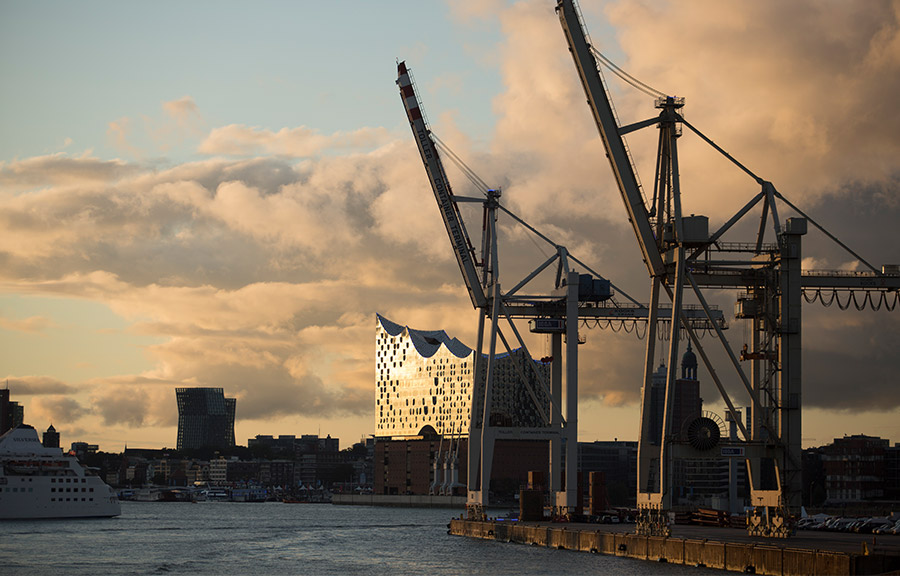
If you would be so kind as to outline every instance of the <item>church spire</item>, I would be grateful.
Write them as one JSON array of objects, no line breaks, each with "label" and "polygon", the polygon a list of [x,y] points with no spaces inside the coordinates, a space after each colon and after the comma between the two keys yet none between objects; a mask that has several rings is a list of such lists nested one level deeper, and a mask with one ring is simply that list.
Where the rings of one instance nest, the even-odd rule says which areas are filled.
[{"label": "church spire", "polygon": [[696,356],[692,350],[691,342],[689,339],[687,349],[683,356],[681,365],[682,369],[682,379],[687,380],[697,380],[697,369],[698,365]]}]

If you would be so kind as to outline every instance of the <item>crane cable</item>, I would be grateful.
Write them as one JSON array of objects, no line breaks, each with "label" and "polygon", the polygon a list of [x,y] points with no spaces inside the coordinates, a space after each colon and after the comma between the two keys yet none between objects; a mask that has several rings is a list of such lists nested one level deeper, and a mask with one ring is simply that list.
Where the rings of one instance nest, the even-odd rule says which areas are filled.
[{"label": "crane cable", "polygon": [[900,292],[893,292],[893,300],[888,292],[876,292],[877,296],[872,296],[872,291],[867,290],[863,290],[864,294],[860,303],[856,290],[849,290],[845,303],[841,302],[837,289],[832,290],[829,297],[826,302],[826,295],[822,293],[822,289],[820,288],[812,292],[812,296],[807,295],[807,290],[804,289],[802,293],[804,298],[807,303],[813,303],[818,300],[824,307],[829,307],[836,302],[839,309],[846,310],[850,308],[852,304],[857,310],[861,311],[867,308],[877,312],[883,307],[890,312],[894,311],[900,302]]},{"label": "crane cable", "polygon": [[[634,334],[638,340],[643,340],[646,336],[649,328],[648,323],[637,320],[609,319],[598,318],[593,320],[587,319],[580,320],[579,326],[588,329],[599,329],[603,330],[608,329],[615,333],[625,332],[627,334]],[[717,334],[707,326],[694,326],[695,334],[701,339],[709,336],[716,340]],[[668,341],[670,338],[669,330],[665,328],[657,331],[657,339],[660,341]],[[686,334],[683,327],[681,327],[682,334]],[[665,325],[668,321],[660,321]],[[640,329],[643,325],[643,331]]]},{"label": "crane cable", "polygon": [[[434,140],[436,148],[441,152],[446,154],[454,164],[485,197],[487,197],[487,191],[492,188],[473,170],[445,143],[433,132],[431,132],[432,139]],[[526,236],[544,257],[549,257],[549,253],[536,241],[531,234]],[[515,219],[519,219],[506,209],[501,206],[499,207],[505,211]],[[548,239],[544,238],[548,243],[556,245]],[[524,225],[529,226],[520,220]]]},{"label": "crane cable", "polygon": [[658,98],[666,98],[666,94],[646,84],[635,78],[626,72],[595,48],[591,46],[592,53],[599,59],[600,63],[607,67],[613,73],[628,84],[651,97]]},{"label": "crane cable", "polygon": [[[591,44],[590,48],[591,52],[595,57],[595,64],[602,81],[605,86],[606,84],[599,65],[601,64],[626,83],[644,94],[649,96],[658,100],[663,100],[667,98],[666,94],[652,87],[632,76],[625,71],[593,46]],[[658,186],[654,184],[653,197],[652,201],[648,210],[648,214],[652,219],[656,214],[656,206],[658,190]],[[647,200],[639,181],[638,183],[645,206],[647,204]],[[633,166],[634,162],[626,143],[626,151]],[[636,168],[634,169],[636,178],[637,176]],[[604,90],[609,90],[607,85]],[[612,101],[610,97],[610,105]]]},{"label": "crane cable", "polygon": [[475,186],[485,195],[490,188],[485,181],[478,176],[458,155],[433,132],[430,133],[440,151],[445,153],[451,160]]}]

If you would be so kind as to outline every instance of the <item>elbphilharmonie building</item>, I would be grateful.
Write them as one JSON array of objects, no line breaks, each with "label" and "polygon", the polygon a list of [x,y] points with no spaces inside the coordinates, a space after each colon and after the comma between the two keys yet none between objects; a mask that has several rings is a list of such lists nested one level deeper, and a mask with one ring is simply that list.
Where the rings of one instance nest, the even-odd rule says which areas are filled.
[{"label": "elbphilharmonie building", "polygon": [[[466,435],[473,417],[480,420],[483,409],[483,383],[475,380],[475,351],[442,330],[428,331],[414,329],[394,323],[380,315],[376,315],[376,377],[375,410],[376,436],[399,438],[423,435],[433,430],[443,436]],[[514,349],[511,354],[496,355],[491,398],[490,423],[495,426],[538,426],[541,418],[528,387],[530,386],[544,412],[549,413],[550,396],[540,385],[533,369],[525,363],[529,361],[521,349]],[[549,364],[535,361],[535,367],[542,375],[545,382],[549,382]]]}]

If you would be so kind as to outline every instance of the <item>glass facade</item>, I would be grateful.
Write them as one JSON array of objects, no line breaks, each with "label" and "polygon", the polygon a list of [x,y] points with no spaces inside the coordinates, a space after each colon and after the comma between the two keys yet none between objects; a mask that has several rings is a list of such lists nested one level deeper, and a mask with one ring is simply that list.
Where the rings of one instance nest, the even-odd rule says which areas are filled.
[{"label": "glass facade", "polygon": [[211,447],[216,449],[235,446],[234,433],[236,399],[224,397],[223,388],[176,388],[176,396],[179,415],[177,445],[177,450],[187,450]]},{"label": "glass facade", "polygon": [[[482,398],[475,405],[474,416],[479,419],[483,408],[483,386],[474,379],[474,351],[442,331],[420,331],[401,326],[376,314],[376,376],[375,409],[376,436],[417,436],[429,427],[441,435],[467,434],[473,415],[473,398]],[[501,426],[535,426],[542,423],[540,414],[514,363],[519,363],[544,413],[549,414],[549,395],[539,384],[534,370],[527,367],[524,352],[518,349],[512,353],[497,356],[492,394],[491,424]],[[536,362],[535,366],[541,373],[545,382],[549,382],[549,364]]]}]

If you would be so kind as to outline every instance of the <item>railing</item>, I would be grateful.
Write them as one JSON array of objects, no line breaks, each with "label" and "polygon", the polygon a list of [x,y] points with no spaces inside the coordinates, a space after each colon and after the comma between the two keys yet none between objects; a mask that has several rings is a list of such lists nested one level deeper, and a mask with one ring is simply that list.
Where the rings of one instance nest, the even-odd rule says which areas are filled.
[{"label": "railing", "polygon": [[870,271],[857,271],[835,270],[802,270],[802,276],[815,277],[834,277],[857,278],[875,278],[883,275]]},{"label": "railing", "polygon": [[410,84],[413,90],[415,97],[417,105],[421,114],[426,127],[430,133],[431,130],[429,121],[417,88],[417,84],[411,69],[408,66],[406,72],[410,80]]},{"label": "railing", "polygon": [[771,253],[778,252],[779,249],[777,244],[771,243],[762,244],[757,251],[757,243],[737,242],[725,242],[717,241],[709,247],[710,251],[714,249],[719,252],[738,252],[761,253]]}]

